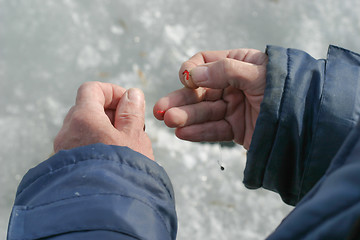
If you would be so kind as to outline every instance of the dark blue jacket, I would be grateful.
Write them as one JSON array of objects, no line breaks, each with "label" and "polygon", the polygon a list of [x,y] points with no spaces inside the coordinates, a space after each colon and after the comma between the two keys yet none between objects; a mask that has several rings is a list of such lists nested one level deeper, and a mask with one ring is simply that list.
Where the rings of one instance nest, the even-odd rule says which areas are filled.
[{"label": "dark blue jacket", "polygon": [[[249,152],[243,183],[250,188],[257,188],[261,187],[278,192],[285,202],[297,206],[268,239],[356,239],[360,225],[360,125],[357,126],[360,109],[360,89],[358,85],[360,78],[360,55],[331,46],[326,60],[316,60],[301,51],[270,46],[267,50],[269,61],[267,69],[267,86]],[[170,181],[162,168],[142,155],[127,148],[97,144],[60,152],[27,173],[19,186],[9,225],[8,239],[32,239],[36,238],[59,239],[175,239],[177,226],[173,192]]]},{"label": "dark blue jacket", "polygon": [[268,239],[345,239],[355,227],[357,220],[360,216],[360,125],[357,125],[360,111],[360,56],[347,50],[341,49],[334,46],[330,46],[326,60],[316,60],[302,51],[270,46],[267,50],[269,61],[267,68],[267,84],[263,101],[248,155],[244,178],[244,184],[250,188],[257,188],[262,187],[279,193],[285,203],[296,205],[294,210],[282,223]]},{"label": "dark blue jacket", "polygon": [[50,239],[54,240],[81,239],[87,240],[98,239],[110,240],[127,239],[175,239],[177,230],[177,220],[176,216],[173,190],[169,179],[162,167],[144,156],[126,147],[111,146],[96,144],[65,151],[61,151],[49,159],[28,172],[23,179],[18,188],[8,230],[8,239]]}]

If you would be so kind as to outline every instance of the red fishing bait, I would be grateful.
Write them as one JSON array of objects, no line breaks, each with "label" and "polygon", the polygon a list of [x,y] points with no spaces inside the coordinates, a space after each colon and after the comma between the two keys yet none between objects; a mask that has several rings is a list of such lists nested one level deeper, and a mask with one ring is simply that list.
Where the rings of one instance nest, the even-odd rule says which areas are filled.
[{"label": "red fishing bait", "polygon": [[185,70],[183,73],[183,75],[185,75],[186,80],[189,80],[190,74],[188,70]]}]

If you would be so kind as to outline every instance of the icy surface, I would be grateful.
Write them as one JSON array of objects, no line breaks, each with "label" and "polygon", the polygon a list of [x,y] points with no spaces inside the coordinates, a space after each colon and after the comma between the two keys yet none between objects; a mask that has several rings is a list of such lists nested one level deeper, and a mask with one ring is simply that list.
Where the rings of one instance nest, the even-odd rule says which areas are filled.
[{"label": "icy surface", "polygon": [[[283,204],[277,195],[263,190],[255,191],[246,190],[241,183],[245,160],[245,151],[240,147],[220,149],[218,145],[189,143],[176,139],[172,131],[152,117],[152,106],[158,98],[181,86],[177,78],[177,73],[181,63],[200,50],[218,50],[244,47],[264,50],[267,44],[271,44],[302,49],[319,58],[325,58],[328,44],[335,44],[359,52],[360,16],[357,11],[360,7],[360,1],[314,0],[293,1],[277,0],[200,0],[196,1],[176,0],[67,0],[59,1],[31,0],[0,0],[0,186],[0,238],[5,239],[8,220],[17,185],[26,171],[45,159],[52,152],[52,141],[60,127],[64,116],[73,103],[77,87],[83,82],[93,80],[116,83],[126,87],[138,87],[143,89],[147,97],[147,130],[152,138],[156,158],[165,168],[172,179],[176,194],[179,223],[178,239],[263,239],[276,227],[291,208]],[[216,161],[222,156],[226,170],[221,172]]]}]

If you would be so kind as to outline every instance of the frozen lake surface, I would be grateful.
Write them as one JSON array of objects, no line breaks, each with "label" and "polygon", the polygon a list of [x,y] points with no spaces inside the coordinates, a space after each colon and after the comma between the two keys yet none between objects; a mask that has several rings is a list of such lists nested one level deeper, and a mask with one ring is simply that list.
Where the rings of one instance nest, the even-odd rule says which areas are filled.
[{"label": "frozen lake surface", "polygon": [[[360,1],[314,0],[289,1],[281,0],[146,0],[52,0],[0,0],[0,187],[0,238],[5,239],[8,220],[17,185],[27,170],[47,158],[52,151],[52,142],[68,109],[73,104],[77,88],[84,82],[93,80],[115,83],[127,88],[136,87],[143,89],[147,98],[146,127],[152,140],[157,161],[164,166],[173,182],[176,194],[179,223],[178,239],[264,239],[275,228],[292,208],[283,204],[276,194],[262,190],[252,191],[245,189],[242,183],[242,174],[247,154],[240,146],[220,149],[218,145],[183,142],[175,137],[173,131],[154,119],[152,115],[152,107],[157,99],[176,89],[181,87],[177,75],[180,64],[197,52],[203,50],[219,50],[244,47],[264,50],[267,44],[298,48],[308,52],[317,58],[325,58],[328,44],[334,44],[359,52],[360,22]],[[216,160],[222,157],[226,170],[221,172]]]}]

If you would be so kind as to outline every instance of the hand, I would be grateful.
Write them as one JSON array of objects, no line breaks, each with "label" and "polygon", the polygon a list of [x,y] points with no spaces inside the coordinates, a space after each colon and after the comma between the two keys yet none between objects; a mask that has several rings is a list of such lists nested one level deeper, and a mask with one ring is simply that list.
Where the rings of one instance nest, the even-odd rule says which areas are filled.
[{"label": "hand", "polygon": [[[249,148],[263,97],[266,83],[266,66],[268,59],[267,55],[257,50],[249,49],[238,49],[226,51],[213,51],[201,52],[195,55],[183,64],[180,69],[179,74],[180,80],[187,87],[173,92],[167,96],[160,99],[154,106],[154,115],[158,120],[163,120],[168,127],[176,128],[176,135],[181,139],[192,141],[229,141],[233,140],[237,143],[243,145],[247,149]],[[186,69],[190,74],[189,80],[184,73]]]},{"label": "hand", "polygon": [[82,85],[78,90],[75,106],[72,107],[65,118],[63,125],[54,142],[54,149],[55,153],[62,149],[70,149],[75,147],[97,143],[102,143],[112,145],[126,146],[154,160],[153,152],[150,139],[144,131],[144,118],[145,104],[144,95],[142,91],[138,89],[129,89],[127,91],[119,86],[107,83],[95,82],[89,82]]}]

